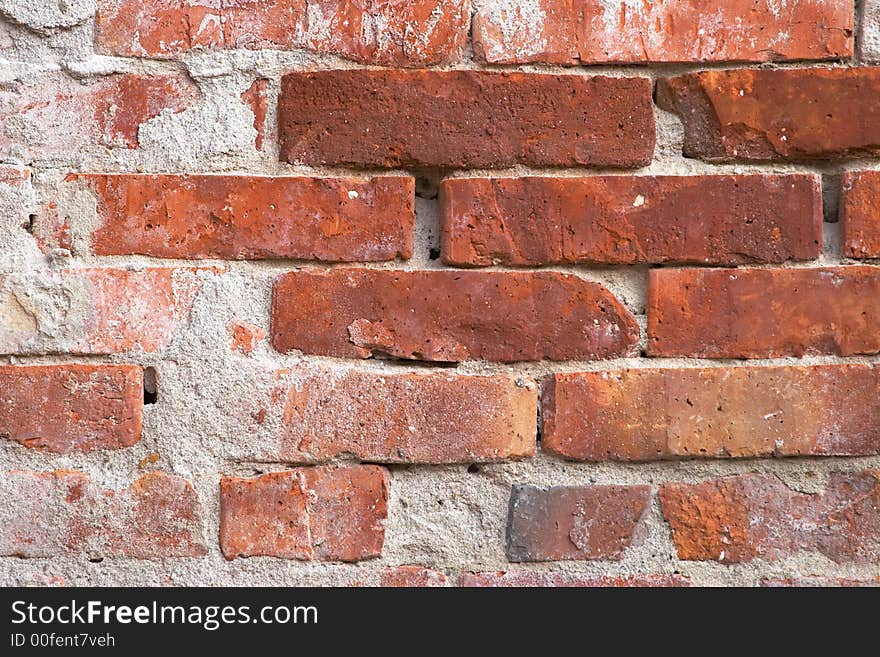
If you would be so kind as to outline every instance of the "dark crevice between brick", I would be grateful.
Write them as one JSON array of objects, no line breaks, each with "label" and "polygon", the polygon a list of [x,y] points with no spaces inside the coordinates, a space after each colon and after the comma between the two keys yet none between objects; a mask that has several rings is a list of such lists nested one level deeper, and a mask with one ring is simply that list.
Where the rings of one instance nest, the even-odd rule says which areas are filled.
[{"label": "dark crevice between brick", "polygon": [[823,207],[823,220],[827,223],[837,223],[841,188],[841,179],[842,177],[840,173],[830,173],[821,175],[821,184]]},{"label": "dark crevice between brick", "polygon": [[158,398],[157,375],[155,368],[151,367],[146,367],[143,372],[143,401],[144,405],[151,405],[156,403]]},{"label": "dark crevice between brick", "polygon": [[37,214],[29,214],[28,221],[22,224],[22,228],[26,230],[28,233],[33,234],[36,220],[37,218]]}]

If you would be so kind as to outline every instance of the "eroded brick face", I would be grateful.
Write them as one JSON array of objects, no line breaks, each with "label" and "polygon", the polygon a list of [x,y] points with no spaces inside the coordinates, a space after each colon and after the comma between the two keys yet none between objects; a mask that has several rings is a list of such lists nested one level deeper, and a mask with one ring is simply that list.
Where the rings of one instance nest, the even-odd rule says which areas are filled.
[{"label": "eroded brick face", "polygon": [[306,353],[367,359],[374,351],[402,359],[455,362],[475,359],[502,361],[589,359],[605,358],[627,354],[638,340],[638,328],[632,314],[602,286],[573,276],[554,273],[503,273],[337,269],[326,272],[305,270],[285,274],[275,281],[273,297],[272,345],[281,352],[300,349]]},{"label": "eroded brick face", "polygon": [[635,167],[649,164],[655,143],[650,79],[640,77],[622,78],[472,71],[415,71],[341,70],[287,74],[282,78],[279,105],[279,135],[281,160],[308,165],[346,165],[361,167],[504,168],[518,163],[534,166],[581,166]]},{"label": "eroded brick face", "polygon": [[[183,111],[199,98],[198,88],[184,75],[113,74],[86,81],[78,81],[59,73],[47,73],[40,75],[17,79],[0,89],[0,154],[4,157],[33,157],[43,159],[59,159],[93,147],[132,149],[138,148],[139,127],[164,111],[175,113]],[[28,140],[30,134],[38,136]]]},{"label": "eroded brick face", "polygon": [[676,2],[640,3],[594,0],[540,0],[527,3],[491,3],[477,12],[474,22],[474,49],[479,57],[491,63],[520,63],[583,64],[606,63],[748,61],[755,62],[808,59],[833,59],[853,55],[853,2],[811,1],[782,6],[769,0],[722,0],[709,7],[699,0],[680,0]]},{"label": "eroded brick face", "polygon": [[457,178],[444,180],[440,185],[442,258],[446,264],[460,266],[487,266],[495,264],[518,266],[579,263],[618,264],[655,263],[684,263],[730,265],[816,259],[820,253],[822,240],[822,207],[819,180],[812,176],[615,176],[576,178],[529,177],[523,178]]},{"label": "eroded brick face", "polygon": [[136,366],[94,365],[69,364],[45,366],[0,366],[0,437],[16,441],[24,446],[54,452],[87,451],[130,447],[141,439],[143,391],[142,369]]},{"label": "eroded brick face", "polygon": [[862,155],[877,155],[880,142],[880,113],[874,100],[880,90],[880,73],[876,67],[855,68],[749,69],[704,71],[658,81],[657,100],[660,107],[678,114],[684,125],[684,155],[709,161],[798,161]]},{"label": "eroded brick face", "polygon": [[352,467],[313,467],[268,474],[253,478],[224,477],[221,481],[220,544],[225,558],[271,556],[289,559],[351,562],[380,556],[384,539],[383,522],[387,515],[389,473],[379,466],[356,466]]},{"label": "eroded brick face", "polygon": [[335,261],[379,261],[411,257],[414,222],[414,183],[412,178],[391,176],[371,178],[327,178],[208,175],[81,175],[76,178],[92,190],[97,198],[98,227],[91,234],[91,248],[97,255],[146,255],[164,258],[221,258],[226,260],[287,258]]},{"label": "eroded brick face", "polygon": [[0,555],[30,558],[44,558],[68,555],[146,559],[170,557],[197,557],[205,555],[208,549],[203,534],[203,510],[191,483],[179,476],[158,472],[143,475],[129,486],[114,490],[100,488],[84,473],[67,469],[48,472],[14,471],[4,473],[0,479]]},{"label": "eroded brick face", "polygon": [[241,0],[99,0],[96,22],[96,47],[101,51],[120,56],[172,57],[194,49],[302,49],[335,54],[363,63],[393,66],[425,66],[456,62],[467,40],[470,12],[469,0],[428,0],[379,2],[368,0],[339,1]]},{"label": "eroded brick face", "polygon": [[47,353],[110,354],[135,351],[156,352],[168,346],[178,328],[188,320],[189,312],[206,276],[212,271],[187,268],[148,268],[137,270],[109,268],[73,268],[14,273],[0,276],[0,354],[43,354]]},{"label": "eroded brick face", "polygon": [[[508,376],[466,376],[442,373],[418,374],[376,373],[352,369],[345,371],[314,367],[278,373],[281,384],[275,390],[270,402],[283,408],[276,453],[265,456],[291,462],[319,462],[350,455],[367,462],[402,463],[467,463],[532,457],[536,447],[537,386],[533,380]],[[250,409],[250,417],[266,415],[271,408]]]},{"label": "eroded brick face", "polygon": [[755,473],[695,484],[664,484],[659,491],[664,516],[672,529],[673,539],[679,558],[686,560],[715,560],[727,563],[742,563],[757,559],[773,561],[807,550],[815,551],[838,563],[875,563],[880,555],[880,485],[876,471],[831,474],[824,491],[814,494],[801,493],[788,487],[774,475]]},{"label": "eroded brick face", "polygon": [[646,461],[673,458],[788,456],[813,455],[866,455],[880,453],[880,436],[876,428],[880,405],[876,392],[880,387],[880,371],[873,365],[849,364],[843,365],[666,369],[637,369],[557,374],[545,381],[542,395],[543,449],[568,458],[592,461],[616,460]]}]

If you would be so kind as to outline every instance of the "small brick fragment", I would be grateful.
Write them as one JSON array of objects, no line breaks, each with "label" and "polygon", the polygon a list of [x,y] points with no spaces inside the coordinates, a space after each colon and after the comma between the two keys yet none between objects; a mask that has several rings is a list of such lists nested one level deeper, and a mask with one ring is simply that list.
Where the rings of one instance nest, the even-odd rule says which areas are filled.
[{"label": "small brick fragment", "polygon": [[447,578],[443,573],[427,568],[416,566],[398,566],[384,569],[380,575],[380,587],[406,587],[410,588],[443,587],[447,586]]}]

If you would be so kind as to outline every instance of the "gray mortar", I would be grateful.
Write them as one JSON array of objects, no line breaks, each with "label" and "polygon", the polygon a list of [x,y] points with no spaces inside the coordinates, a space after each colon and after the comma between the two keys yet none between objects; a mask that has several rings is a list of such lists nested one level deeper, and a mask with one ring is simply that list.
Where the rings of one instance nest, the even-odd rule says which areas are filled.
[{"label": "gray mortar", "polygon": [[[204,286],[189,317],[164,352],[103,357],[39,356],[0,356],[1,363],[125,362],[157,369],[158,402],[144,407],[144,438],[132,448],[86,454],[51,455],[0,442],[0,470],[73,468],[87,472],[98,486],[123,487],[147,470],[160,469],[191,479],[203,504],[209,555],[200,559],[131,560],[107,558],[96,564],[84,556],[43,559],[0,558],[0,584],[47,584],[61,576],[68,585],[376,585],[383,566],[418,563],[445,572],[453,583],[462,571],[509,569],[589,575],[680,572],[702,585],[755,585],[763,578],[818,575],[860,578],[880,576],[880,565],[840,565],[808,551],[777,562],[730,565],[678,561],[656,497],[645,517],[645,540],[631,547],[621,561],[508,564],[503,549],[511,485],[660,484],[665,481],[693,481],[748,472],[773,472],[796,491],[822,491],[829,472],[880,468],[880,458],[810,458],[578,464],[541,453],[532,460],[482,465],[472,474],[465,466],[393,466],[389,514],[382,558],[352,565],[308,563],[267,558],[224,560],[217,545],[220,474],[248,475],[286,469],[290,464],[241,460],[240,454],[268,454],[281,417],[273,408],[261,427],[252,426],[234,414],[237,403],[266,399],[274,371],[309,362],[334,370],[356,367],[381,372],[427,371],[424,366],[406,362],[349,360],[276,353],[265,338],[249,356],[231,351],[226,325],[235,318],[268,330],[271,282],[278,274],[299,266],[328,266],[297,261],[239,262],[202,261],[198,265],[223,267],[222,273],[200,273]],[[179,62],[109,57],[93,52],[93,0],[70,0],[63,6],[47,0],[0,0],[0,84],[47,70],[60,70],[85,82],[113,72],[187,73],[203,96],[183,113],[164,112],[140,128],[140,150],[86,148],[80,152],[23,163],[33,167],[33,185],[10,192],[0,186],[0,274],[52,267],[182,265],[194,263],[138,257],[93,257],[88,251],[88,234],[95,221],[94,198],[76,185],[63,185],[57,201],[73,222],[74,254],[42,255],[22,222],[59,193],[59,184],[70,171],[113,172],[235,172],[252,175],[352,175],[352,171],[333,167],[307,167],[279,162],[275,131],[279,76],[287,71],[359,66],[342,58],[305,52],[241,51],[188,53]],[[877,159],[851,160],[842,163],[713,165],[681,157],[682,127],[675,115],[656,109],[657,145],[652,163],[636,172],[598,169],[535,169],[519,166],[499,171],[451,171],[447,176],[588,175],[813,172],[831,179],[845,169],[879,168]],[[736,365],[834,363],[834,356],[750,361],[624,358],[601,362],[462,363],[457,370],[464,373],[512,373],[537,379],[550,373],[633,367],[712,367]],[[437,173],[367,170],[355,174],[411,173],[427,178],[417,197],[414,256],[410,261],[364,265],[373,268],[417,270],[442,267],[428,255],[438,244],[438,204],[433,194]],[[644,344],[646,267],[570,267],[544,267],[604,283],[639,319]],[[529,66],[492,68],[550,73],[661,76],[725,65],[598,67]],[[253,116],[239,96],[256,78],[269,78],[267,130],[262,153],[253,149]],[[839,225],[825,224],[825,251],[818,262],[784,266],[815,267],[842,263]],[[865,59],[876,55],[876,27],[860,41]],[[67,289],[49,298],[76,306],[77,290]],[[31,294],[38,315],[53,316],[38,294]],[[876,18],[876,0],[867,0],[863,25]],[[455,69],[480,69],[469,53]],[[877,356],[846,359],[850,362],[880,363]],[[160,454],[156,464],[140,465],[153,452]],[[503,0],[475,0],[474,5],[505,4]],[[65,327],[47,325],[56,338]],[[806,68],[808,62],[781,65]]]}]

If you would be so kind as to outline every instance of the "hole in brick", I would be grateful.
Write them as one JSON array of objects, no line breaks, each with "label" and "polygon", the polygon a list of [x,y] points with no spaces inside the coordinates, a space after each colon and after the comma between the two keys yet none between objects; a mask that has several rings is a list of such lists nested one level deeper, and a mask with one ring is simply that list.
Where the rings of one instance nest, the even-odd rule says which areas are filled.
[{"label": "hole in brick", "polygon": [[37,214],[29,214],[27,223],[22,224],[22,228],[23,228],[29,233],[33,234],[35,222],[37,218]]},{"label": "hole in brick", "polygon": [[92,563],[100,563],[104,561],[103,557],[90,557],[89,560]]},{"label": "hole in brick", "polygon": [[144,369],[143,376],[143,401],[144,405],[156,404],[158,395],[157,380],[157,374],[155,368],[149,367]]},{"label": "hole in brick", "polygon": [[429,251],[429,259],[433,261],[434,260],[436,260],[440,258],[441,253],[439,248],[430,248]]},{"label": "hole in brick", "polygon": [[467,471],[468,473],[473,474],[479,473],[481,469],[479,465],[475,463],[468,466]]}]

